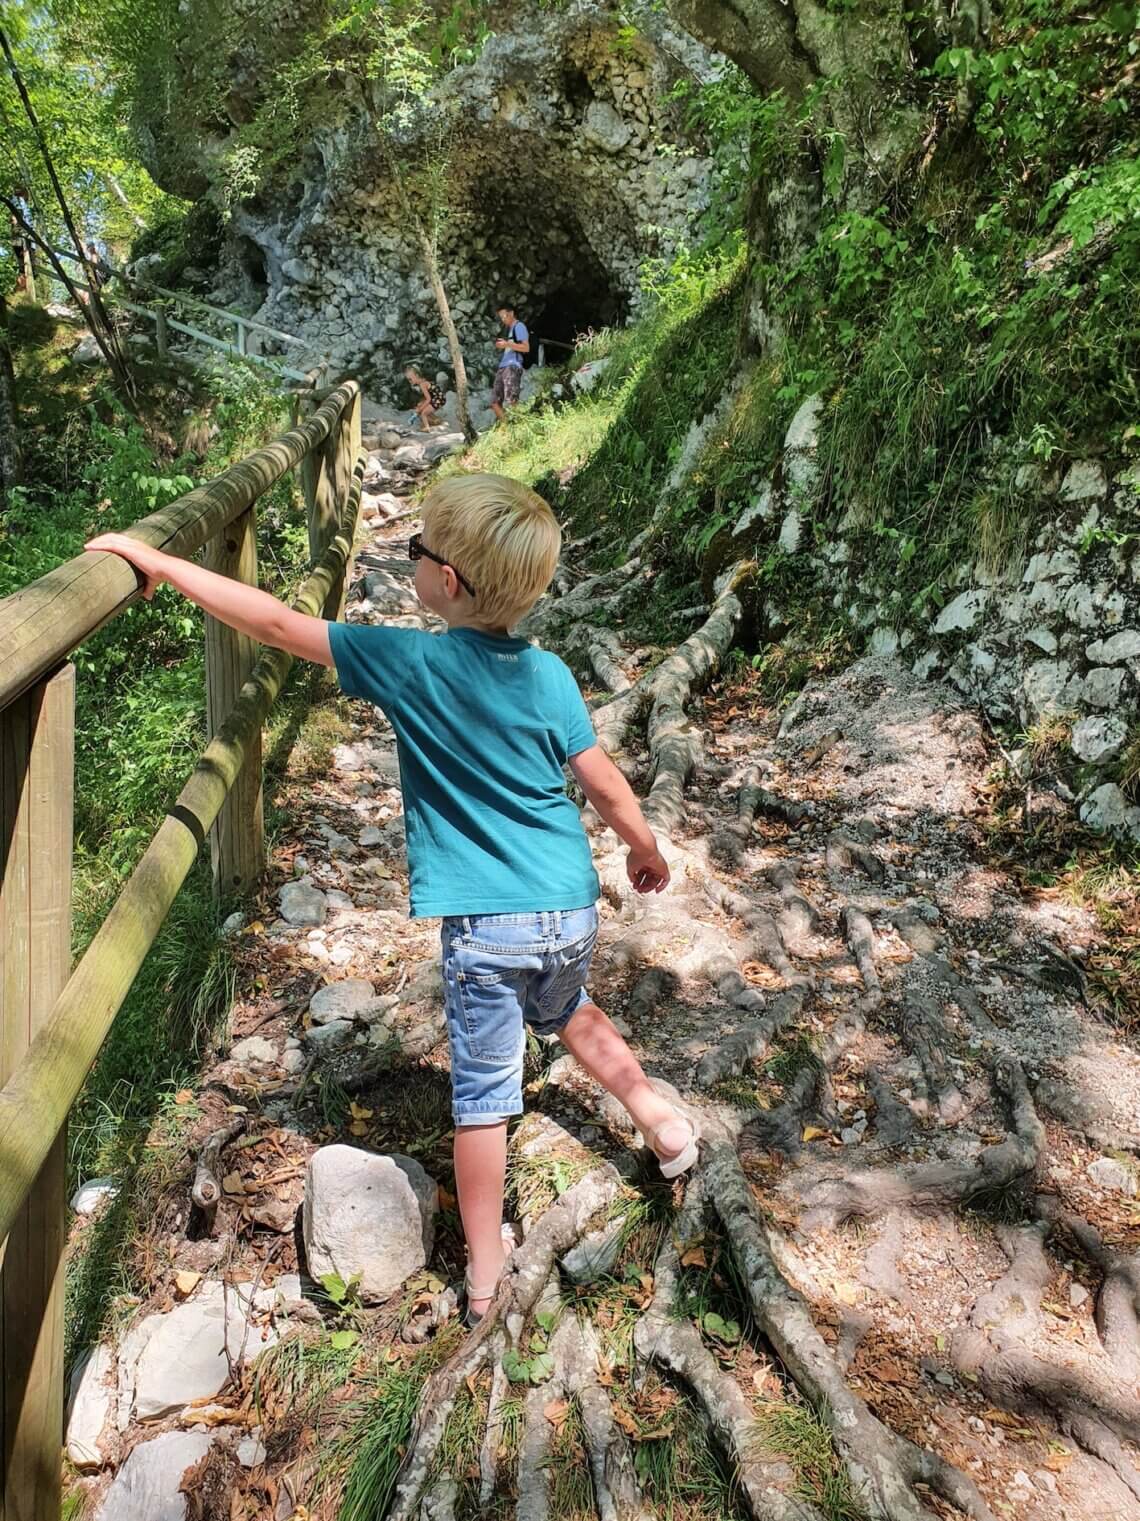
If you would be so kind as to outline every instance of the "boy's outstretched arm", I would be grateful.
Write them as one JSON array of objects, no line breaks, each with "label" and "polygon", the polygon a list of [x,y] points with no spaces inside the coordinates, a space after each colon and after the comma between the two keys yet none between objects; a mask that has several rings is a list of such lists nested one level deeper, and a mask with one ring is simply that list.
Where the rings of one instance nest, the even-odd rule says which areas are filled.
[{"label": "boy's outstretched arm", "polygon": [[125,534],[111,533],[98,536],[84,546],[89,551],[113,552],[128,560],[145,579],[143,594],[149,601],[158,585],[165,581],[216,618],[261,643],[326,666],[334,665],[326,621],[290,609],[270,594],[161,551]]},{"label": "boy's outstretched arm", "polygon": [[570,768],[588,800],[605,823],[611,827],[628,847],[627,872],[631,883],[639,892],[662,891],[669,881],[670,872],[630,784],[598,744],[569,758]]}]

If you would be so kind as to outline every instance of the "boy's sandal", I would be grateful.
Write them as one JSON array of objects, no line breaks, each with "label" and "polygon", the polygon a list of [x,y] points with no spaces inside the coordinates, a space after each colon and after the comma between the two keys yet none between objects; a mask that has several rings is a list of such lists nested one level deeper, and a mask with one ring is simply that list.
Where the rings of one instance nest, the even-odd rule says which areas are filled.
[{"label": "boy's sandal", "polygon": [[[694,1122],[687,1115],[675,1110],[669,1119],[645,1134],[645,1142],[657,1157],[662,1175],[667,1179],[675,1178],[692,1167],[698,1159],[699,1130]],[[690,1138],[680,1152],[669,1158],[663,1158],[658,1148],[657,1139],[661,1131],[670,1126],[683,1124],[690,1131]]]},{"label": "boy's sandal", "polygon": [[[469,1274],[465,1272],[464,1279],[467,1299],[490,1299],[495,1295],[507,1265],[505,1261],[499,1276],[491,1286],[486,1288],[477,1288],[472,1282]],[[508,1258],[517,1245],[517,1240],[513,1226],[505,1222],[501,1228],[501,1234],[505,1257]],[[471,1329],[477,1326],[483,1318],[484,1312],[476,1312],[468,1307],[465,1317],[465,1324]]]}]

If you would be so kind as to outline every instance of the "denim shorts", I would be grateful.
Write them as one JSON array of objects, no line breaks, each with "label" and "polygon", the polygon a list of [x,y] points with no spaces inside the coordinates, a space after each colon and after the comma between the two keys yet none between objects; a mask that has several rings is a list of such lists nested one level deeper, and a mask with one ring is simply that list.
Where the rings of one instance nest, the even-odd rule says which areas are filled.
[{"label": "denim shorts", "polygon": [[454,1119],[457,1125],[491,1123],[522,1112],[522,1077],[525,1042],[524,1023],[538,1034],[557,1034],[588,999],[585,986],[598,929],[596,907],[572,910],[448,917],[442,923],[443,976],[451,1062]]}]

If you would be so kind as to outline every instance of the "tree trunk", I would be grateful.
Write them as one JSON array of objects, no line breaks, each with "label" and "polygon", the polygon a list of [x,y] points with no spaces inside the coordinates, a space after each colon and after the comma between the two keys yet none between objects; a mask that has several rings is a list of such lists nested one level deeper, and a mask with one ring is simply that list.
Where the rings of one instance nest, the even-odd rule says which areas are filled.
[{"label": "tree trunk", "polygon": [[473,443],[477,436],[471,420],[468,399],[468,384],[464,359],[446,293],[439,270],[434,248],[426,231],[417,219],[416,227],[429,279],[449,348],[455,380],[459,420],[462,431],[468,443]]},{"label": "tree trunk", "polygon": [[131,205],[123,189],[115,176],[108,174],[104,177],[107,186],[123,208],[126,214],[135,227],[140,231],[146,230],[146,223],[137,213]]},{"label": "tree trunk", "polygon": [[17,412],[14,374],[7,333],[7,310],[4,298],[0,293],[0,514],[3,513],[9,488],[20,483],[23,476]]}]

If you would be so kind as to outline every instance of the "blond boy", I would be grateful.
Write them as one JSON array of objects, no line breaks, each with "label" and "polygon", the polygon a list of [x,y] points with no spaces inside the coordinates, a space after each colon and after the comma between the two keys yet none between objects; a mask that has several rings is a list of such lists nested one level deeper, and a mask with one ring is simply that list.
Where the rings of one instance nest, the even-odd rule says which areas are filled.
[{"label": "blond boy", "polygon": [[559,560],[560,530],[546,502],[518,482],[494,475],[467,475],[438,483],[423,501],[423,531],[410,541],[418,598],[448,625],[443,635],[392,627],[330,623],[295,612],[268,595],[117,534],[102,535],[87,546],[124,555],[144,577],[147,598],[163,580],[225,622],[260,641],[335,669],[344,692],[380,706],[395,730],[404,795],[412,916],[441,918],[445,1002],[451,1058],[457,1194],[468,1247],[468,1318],[482,1316],[504,1267],[502,1216],[508,1116],[520,1114],[525,1027],[559,1036],[578,1062],[625,1105],[670,1178],[694,1164],[697,1138],[691,1123],[654,1090],[625,1042],[585,990],[597,929],[598,881],[578,812],[565,790],[563,768],[567,762],[588,800],[628,847],[627,872],[638,892],[662,891],[670,872],[629,784],[596,743],[587,709],[565,664],[510,633],[546,588]]}]

